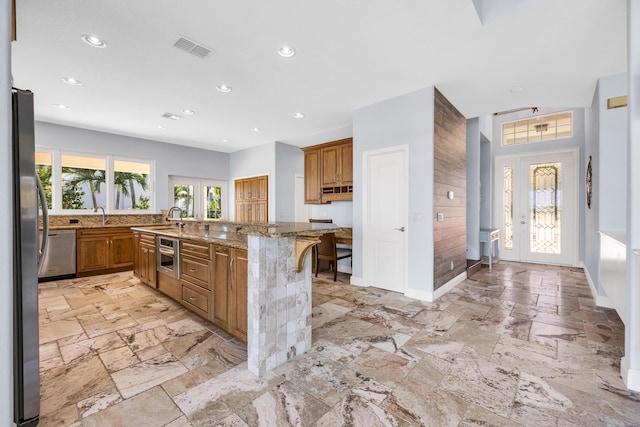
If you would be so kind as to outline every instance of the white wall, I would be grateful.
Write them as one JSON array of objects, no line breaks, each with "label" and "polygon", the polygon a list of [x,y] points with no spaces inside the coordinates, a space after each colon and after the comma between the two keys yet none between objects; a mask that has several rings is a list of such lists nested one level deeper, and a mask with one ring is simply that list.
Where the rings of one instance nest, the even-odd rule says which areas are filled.
[{"label": "white wall", "polygon": [[480,127],[479,118],[467,119],[466,142],[466,168],[467,190],[466,198],[467,202],[466,222],[467,242],[467,259],[477,260],[480,259],[480,245],[479,241],[480,219],[480,196],[481,188],[480,173],[481,159],[480,155],[481,143]]},{"label": "white wall", "polygon": [[363,202],[363,153],[372,150],[401,145],[409,146],[408,233],[408,290],[433,292],[433,172],[434,86],[417,91],[354,110],[353,115],[354,163],[353,230],[353,273],[357,280],[363,278],[362,240]]},{"label": "white wall", "polygon": [[[231,153],[229,163],[229,191],[232,199],[235,199],[235,193],[234,180],[238,179],[264,175],[268,175],[268,196],[269,200],[268,215],[269,222],[275,221],[276,205],[276,165],[275,154],[276,156],[275,142],[270,142],[259,146]],[[234,206],[231,206],[229,214],[230,220],[235,218]]]},{"label": "white wall", "polygon": [[599,83],[596,88],[591,107],[585,111],[585,127],[586,131],[585,148],[585,160],[592,156],[592,170],[595,175],[593,181],[592,190],[591,209],[585,209],[585,223],[584,230],[585,242],[584,257],[585,271],[597,295],[605,295],[600,282],[600,244],[601,240],[599,232],[600,202],[602,193],[600,183],[598,176],[600,171],[599,140],[599,119],[600,115],[599,102],[600,98],[599,93]]},{"label": "white wall", "polygon": [[300,148],[292,145],[277,142],[275,143],[276,179],[277,196],[276,201],[276,221],[295,221],[295,176],[304,174],[304,154]]},{"label": "white wall", "polygon": [[625,337],[625,356],[621,363],[621,372],[627,387],[640,392],[640,220],[640,167],[640,101],[640,2],[636,0],[627,0],[628,26],[627,44],[628,48],[628,86],[629,94],[628,121],[629,139],[627,160],[629,174],[627,192],[628,201],[627,210],[627,265]]},{"label": "white wall", "polygon": [[628,145],[628,108],[607,109],[607,99],[628,94],[627,79],[627,73],[612,76],[604,77],[598,80],[598,90],[599,127],[598,131],[599,151],[599,168],[593,170],[599,183],[600,201],[599,226],[600,230],[613,231],[626,231],[627,197],[627,163],[621,160],[626,158]]},{"label": "white wall", "polygon": [[13,284],[13,241],[11,237],[13,233],[12,217],[13,213],[12,187],[11,120],[11,70],[10,33],[11,23],[10,0],[0,0],[0,81],[2,85],[0,89],[0,216],[0,233],[5,237],[0,244],[0,262],[3,267],[0,271],[0,300],[0,352],[0,426],[12,426],[13,414],[13,287],[9,284]]},{"label": "white wall", "polygon": [[[229,180],[229,154],[154,141],[42,122],[36,122],[35,135],[37,146],[63,149],[89,153],[155,160],[156,213],[170,206],[168,180],[169,175],[176,176],[225,181]],[[229,196],[233,197],[232,189],[229,185]]]}]

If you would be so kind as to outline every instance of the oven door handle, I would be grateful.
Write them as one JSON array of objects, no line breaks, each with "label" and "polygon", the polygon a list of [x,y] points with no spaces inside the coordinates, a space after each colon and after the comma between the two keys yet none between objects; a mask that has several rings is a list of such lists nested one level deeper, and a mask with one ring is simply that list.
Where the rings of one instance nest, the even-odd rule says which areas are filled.
[{"label": "oven door handle", "polygon": [[174,256],[175,254],[175,250],[171,250],[163,248],[158,248],[159,253],[164,254],[162,255]]}]

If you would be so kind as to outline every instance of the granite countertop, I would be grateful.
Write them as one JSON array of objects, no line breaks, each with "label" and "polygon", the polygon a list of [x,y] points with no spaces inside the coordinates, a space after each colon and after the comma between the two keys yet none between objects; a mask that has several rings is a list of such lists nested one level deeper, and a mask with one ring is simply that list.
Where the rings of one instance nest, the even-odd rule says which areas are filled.
[{"label": "granite countertop", "polygon": [[[120,228],[143,227],[151,227],[159,225],[163,225],[161,224],[138,223],[128,224],[110,224],[108,223],[104,225],[98,224],[80,224],[58,225],[50,225],[48,230],[70,230],[89,229],[112,228]],[[41,226],[39,230],[42,230]]]},{"label": "granite countertop", "polygon": [[191,240],[228,246],[241,249],[247,249],[247,236],[281,237],[300,236],[315,236],[331,232],[338,232],[344,229],[334,224],[314,223],[280,222],[264,224],[247,224],[231,222],[210,223],[210,230],[195,229],[187,226],[183,229],[179,229],[175,224],[167,225],[132,226],[133,230],[182,239]]}]

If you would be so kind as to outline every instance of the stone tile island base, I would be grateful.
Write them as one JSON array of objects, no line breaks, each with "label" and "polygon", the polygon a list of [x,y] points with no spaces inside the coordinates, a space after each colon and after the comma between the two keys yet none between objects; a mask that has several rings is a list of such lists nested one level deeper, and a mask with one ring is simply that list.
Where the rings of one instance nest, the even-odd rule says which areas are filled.
[{"label": "stone tile island base", "polygon": [[298,273],[296,266],[296,236],[272,237],[248,235],[248,329],[247,334],[248,370],[261,377],[277,366],[300,354],[305,352],[311,348],[312,284],[310,254],[305,255],[304,267]]}]

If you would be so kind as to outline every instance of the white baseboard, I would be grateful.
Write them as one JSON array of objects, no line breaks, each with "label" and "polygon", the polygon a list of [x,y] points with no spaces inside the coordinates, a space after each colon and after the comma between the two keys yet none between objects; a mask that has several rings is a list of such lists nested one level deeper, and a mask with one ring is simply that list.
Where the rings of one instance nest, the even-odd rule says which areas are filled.
[{"label": "white baseboard", "polygon": [[609,299],[606,295],[599,295],[597,291],[597,287],[596,287],[594,282],[591,277],[589,271],[585,266],[584,262],[580,262],[580,267],[584,270],[590,289],[593,298],[597,306],[602,307],[616,309],[612,304]]},{"label": "white baseboard", "polygon": [[434,291],[428,291],[408,288],[405,292],[405,296],[416,299],[428,302],[433,302],[448,292],[464,281],[467,277],[467,272],[465,271],[452,279],[438,289]]},{"label": "white baseboard", "polygon": [[629,366],[627,358],[623,357],[621,360],[621,375],[627,388],[631,390],[640,392],[640,371],[631,369]]},{"label": "white baseboard", "polygon": [[364,287],[368,287],[367,286],[364,282],[363,278],[361,277],[356,276],[352,275],[350,279],[350,281],[351,285]]}]

